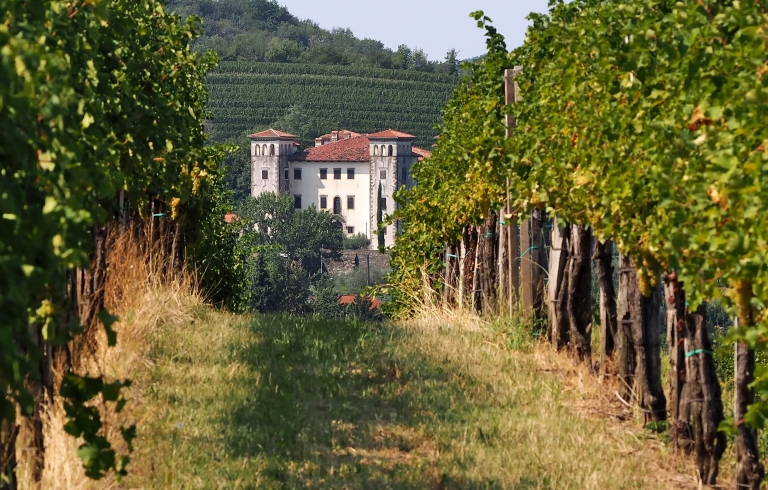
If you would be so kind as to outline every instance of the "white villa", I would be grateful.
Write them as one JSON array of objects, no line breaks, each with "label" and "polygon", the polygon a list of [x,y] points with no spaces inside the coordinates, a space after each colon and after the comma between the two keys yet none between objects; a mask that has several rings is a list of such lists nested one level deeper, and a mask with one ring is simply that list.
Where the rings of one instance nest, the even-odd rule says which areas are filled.
[{"label": "white villa", "polygon": [[[413,164],[430,155],[428,151],[412,146],[415,136],[390,129],[372,134],[360,134],[344,130],[338,131],[316,138],[314,148],[301,150],[293,135],[272,129],[249,135],[251,146],[251,196],[257,196],[264,192],[286,192],[293,195],[296,208],[305,209],[311,205],[331,213],[338,219],[347,235],[361,233],[371,238],[371,247],[376,248],[376,201],[380,182],[382,191],[381,208],[385,217],[394,210],[393,192],[403,185],[411,186],[410,168]],[[385,244],[388,248],[394,243],[396,231],[391,225],[385,232]]]}]

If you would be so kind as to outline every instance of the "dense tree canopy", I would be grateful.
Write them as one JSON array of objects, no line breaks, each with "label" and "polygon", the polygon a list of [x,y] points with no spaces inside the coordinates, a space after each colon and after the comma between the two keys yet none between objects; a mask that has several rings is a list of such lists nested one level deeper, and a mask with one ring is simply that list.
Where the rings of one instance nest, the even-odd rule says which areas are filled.
[{"label": "dense tree canopy", "polygon": [[317,210],[314,206],[304,209],[295,209],[293,197],[286,193],[263,193],[257,197],[247,199],[240,207],[238,213],[244,234],[244,238],[257,249],[278,251],[283,254],[292,262],[299,262],[303,269],[313,274],[320,271],[321,260],[340,260],[343,244],[343,235],[340,224],[329,213]]},{"label": "dense tree canopy", "polygon": [[372,39],[358,39],[349,28],[335,28],[330,31],[321,28],[311,20],[299,20],[284,7],[272,0],[170,0],[168,4],[170,9],[184,17],[194,15],[201,17],[205,26],[204,34],[196,43],[196,48],[202,50],[215,50],[223,60],[241,60],[341,65],[362,64],[386,68],[457,74],[456,51],[450,50],[444,62],[430,61],[421,49],[401,45],[394,51],[385,47],[382,42]]}]

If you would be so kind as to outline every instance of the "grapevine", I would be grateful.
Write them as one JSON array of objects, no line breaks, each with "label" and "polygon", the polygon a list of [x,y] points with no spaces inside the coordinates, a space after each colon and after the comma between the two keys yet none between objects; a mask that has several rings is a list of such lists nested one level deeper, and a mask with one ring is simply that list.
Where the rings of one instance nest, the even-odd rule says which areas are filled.
[{"label": "grapevine", "polygon": [[[111,325],[117,320],[103,309],[95,316],[80,317],[67,283],[71,270],[90,267],[95,244],[99,245],[100,228],[123,216],[117,202],[126,202],[145,217],[151,203],[169,203],[176,213],[204,205],[215,188],[194,182],[193,175],[214,177],[225,149],[206,146],[202,125],[206,109],[205,73],[216,63],[215,55],[197,55],[188,44],[201,32],[194,18],[184,23],[155,0],[92,2],[45,0],[16,1],[2,0],[0,4],[0,123],[4,129],[0,134],[0,307],[0,416],[3,424],[14,424],[17,406],[23,416],[31,416],[44,399],[30,391],[30,385],[58,389],[50,384],[50,367],[41,369],[47,352],[66,352],[66,344],[97,320],[105,327],[110,344],[116,341]],[[100,431],[99,412],[87,403],[98,395],[121,410],[125,403],[119,389],[129,382],[106,383],[103,379],[65,373],[60,388],[69,420],[64,430],[85,440],[79,451],[88,475],[97,479],[110,470],[125,474],[128,456],[118,456]],[[129,447],[136,429],[124,428],[123,436]],[[3,451],[14,441],[2,440]]]}]

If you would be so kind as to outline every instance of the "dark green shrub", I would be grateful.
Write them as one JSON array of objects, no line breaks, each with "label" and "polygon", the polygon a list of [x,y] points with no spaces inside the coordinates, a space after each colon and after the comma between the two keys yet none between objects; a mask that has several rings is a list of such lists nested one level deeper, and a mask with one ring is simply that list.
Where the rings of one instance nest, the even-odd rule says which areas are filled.
[{"label": "dark green shrub", "polygon": [[344,236],[343,243],[343,249],[352,249],[356,250],[363,249],[367,249],[370,245],[370,240],[365,234],[359,233],[355,235],[350,237]]}]

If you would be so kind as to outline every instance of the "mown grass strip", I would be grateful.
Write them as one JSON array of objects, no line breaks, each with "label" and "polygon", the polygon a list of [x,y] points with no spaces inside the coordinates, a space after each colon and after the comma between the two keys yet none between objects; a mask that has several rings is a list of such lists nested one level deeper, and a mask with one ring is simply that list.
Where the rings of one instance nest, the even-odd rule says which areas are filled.
[{"label": "mown grass strip", "polygon": [[202,310],[199,319],[187,329],[166,329],[154,339],[156,365],[142,382],[144,395],[138,445],[140,451],[128,484],[149,488],[588,488],[658,488],[658,483],[643,484],[652,471],[643,458],[629,456],[648,449],[627,430],[619,430],[602,420],[582,418],[569,407],[576,397],[550,373],[541,370],[534,354],[510,351],[510,342],[530,350],[530,344],[499,330],[428,325],[395,325],[278,317],[240,317]]}]

